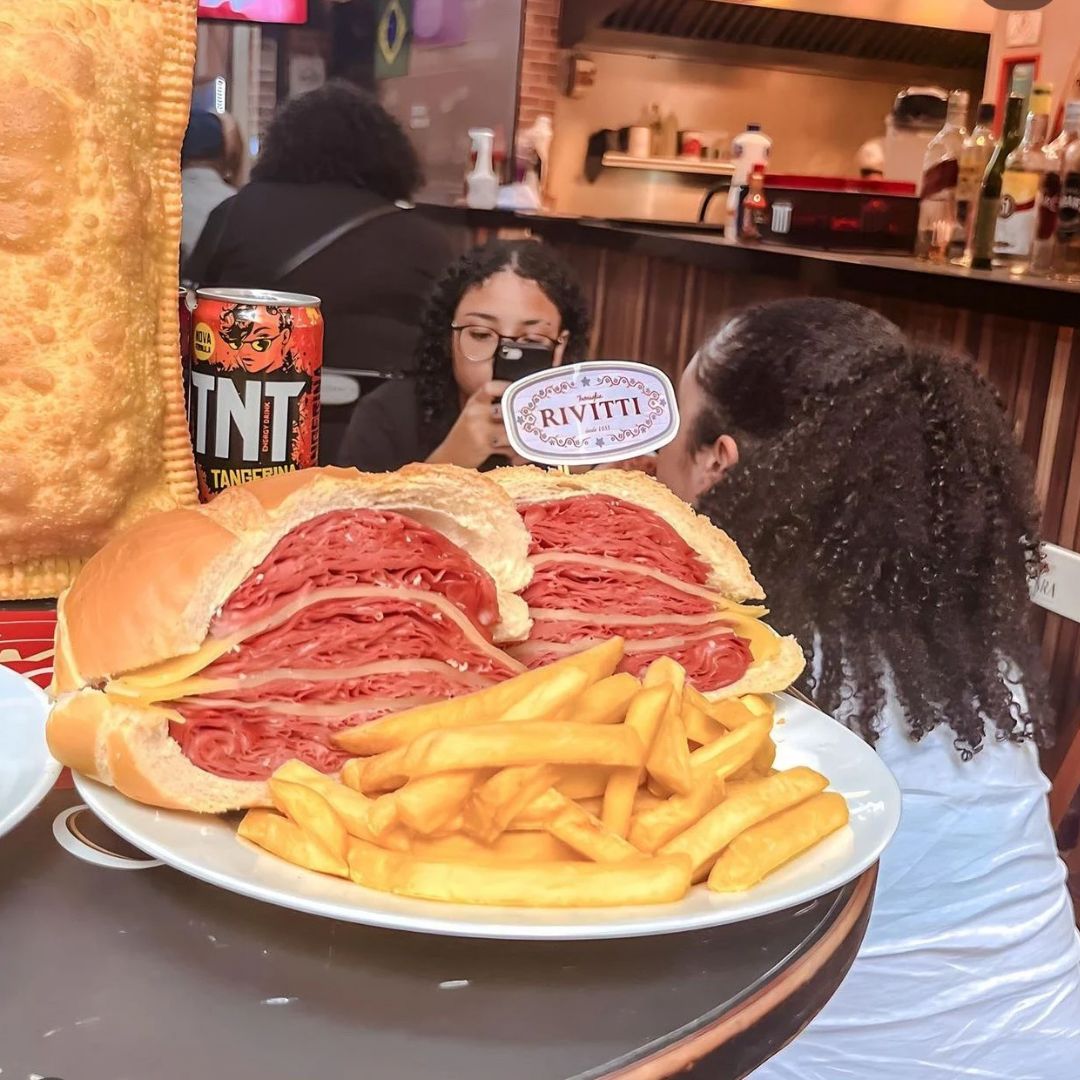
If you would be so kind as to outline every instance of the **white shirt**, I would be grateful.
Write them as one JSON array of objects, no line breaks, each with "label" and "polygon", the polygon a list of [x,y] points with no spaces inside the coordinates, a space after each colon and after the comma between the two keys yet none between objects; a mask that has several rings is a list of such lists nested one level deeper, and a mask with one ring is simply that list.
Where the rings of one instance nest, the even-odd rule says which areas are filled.
[{"label": "white shirt", "polygon": [[214,167],[197,165],[182,168],[182,224],[181,249],[185,257],[191,253],[213,209],[226,199],[235,194],[237,190],[226,183]]},{"label": "white shirt", "polygon": [[1062,862],[1058,859],[1046,798],[1049,787],[1032,744],[1001,743],[989,736],[975,758],[965,763],[952,746],[953,733],[939,726],[917,743],[908,738],[902,714],[891,697],[877,749],[900,783],[903,802],[899,831],[882,858],[875,902],[863,947],[836,995],[796,1040],[753,1074],[753,1080],[1071,1080],[1080,1077],[1080,944]]}]

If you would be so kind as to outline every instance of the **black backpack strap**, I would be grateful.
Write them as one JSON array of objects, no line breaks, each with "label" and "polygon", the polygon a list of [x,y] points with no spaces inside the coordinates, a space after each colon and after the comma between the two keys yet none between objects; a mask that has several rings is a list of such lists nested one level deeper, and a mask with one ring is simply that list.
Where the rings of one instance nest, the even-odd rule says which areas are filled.
[{"label": "black backpack strap", "polygon": [[277,284],[308,261],[328,248],[343,237],[360,229],[376,220],[400,212],[403,208],[391,203],[372,208],[334,227],[278,266],[268,276],[267,280]]}]

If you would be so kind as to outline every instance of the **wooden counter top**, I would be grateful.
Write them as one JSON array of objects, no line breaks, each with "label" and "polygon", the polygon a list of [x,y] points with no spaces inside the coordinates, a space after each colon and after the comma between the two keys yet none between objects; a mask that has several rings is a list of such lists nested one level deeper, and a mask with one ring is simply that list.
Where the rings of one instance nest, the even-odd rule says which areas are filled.
[{"label": "wooden counter top", "polygon": [[800,283],[814,291],[850,290],[871,291],[881,296],[933,302],[972,311],[1074,327],[1080,326],[1080,284],[1030,277],[1015,278],[1003,271],[979,271],[918,261],[913,256],[827,251],[770,243],[751,245],[727,241],[717,229],[695,224],[624,221],[505,211],[482,211],[427,204],[418,207],[422,213],[441,223],[477,229],[527,229],[555,242],[589,245],[630,254],[666,259],[723,272],[759,274]]}]

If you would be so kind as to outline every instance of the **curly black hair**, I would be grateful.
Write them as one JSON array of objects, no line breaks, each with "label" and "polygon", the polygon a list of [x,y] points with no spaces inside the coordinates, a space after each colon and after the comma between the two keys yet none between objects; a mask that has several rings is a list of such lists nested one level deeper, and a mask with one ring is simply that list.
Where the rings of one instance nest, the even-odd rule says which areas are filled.
[{"label": "curly black hair", "polygon": [[563,363],[573,363],[584,359],[587,350],[590,321],[588,305],[581,287],[570,267],[552,248],[535,240],[496,240],[467,253],[445,271],[433,290],[423,314],[414,359],[418,398],[424,423],[430,423],[457,394],[452,365],[451,325],[457,308],[465,292],[503,270],[510,269],[523,279],[534,281],[559,312],[563,330],[568,334]]},{"label": "curly black hair", "polygon": [[877,313],[853,303],[815,298],[778,301],[740,313],[700,350],[695,373],[708,403],[691,432],[696,447],[730,432],[740,445],[740,463],[700,501],[699,508],[735,537],[765,588],[775,625],[796,635],[809,655],[805,686],[819,705],[874,742],[882,724],[887,687],[891,685],[915,741],[942,724],[952,729],[956,750],[967,760],[981,748],[987,729],[1003,740],[1052,742],[1053,725],[1045,678],[1032,632],[1028,586],[1041,564],[1032,469],[1015,443],[996,394],[963,358],[911,344],[896,326]]},{"label": "curly black hair", "polygon": [[409,200],[425,181],[416,151],[397,121],[383,107],[373,93],[341,80],[333,80],[286,103],[273,120],[251,175],[253,180],[305,183],[335,182],[348,183],[371,191],[390,201]]}]

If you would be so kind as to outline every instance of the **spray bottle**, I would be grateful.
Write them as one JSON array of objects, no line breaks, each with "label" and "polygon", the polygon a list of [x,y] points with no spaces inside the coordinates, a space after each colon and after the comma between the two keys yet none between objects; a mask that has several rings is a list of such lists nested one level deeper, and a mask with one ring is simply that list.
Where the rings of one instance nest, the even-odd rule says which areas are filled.
[{"label": "spray bottle", "polygon": [[478,128],[468,130],[476,163],[466,177],[466,203],[470,208],[483,209],[492,209],[497,206],[499,183],[493,167],[494,131],[486,128]]}]

